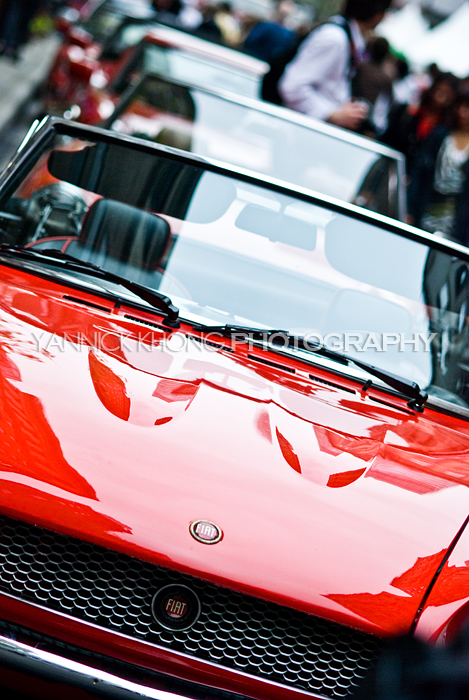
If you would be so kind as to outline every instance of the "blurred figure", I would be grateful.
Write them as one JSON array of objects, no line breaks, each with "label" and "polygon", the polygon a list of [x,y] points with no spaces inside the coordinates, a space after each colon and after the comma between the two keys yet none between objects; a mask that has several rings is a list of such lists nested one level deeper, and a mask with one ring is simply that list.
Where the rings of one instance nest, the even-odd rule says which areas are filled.
[{"label": "blurred figure", "polygon": [[289,0],[279,0],[276,5],[273,17],[271,21],[263,20],[258,20],[249,32],[244,41],[243,47],[245,52],[255,57],[270,63],[275,57],[290,49],[294,45],[296,38],[296,33],[287,27],[288,19],[295,9],[295,4]]},{"label": "blurred figure", "polygon": [[429,88],[432,82],[428,74],[423,75],[411,72],[407,60],[401,57],[395,57],[395,80],[393,84],[393,103],[397,103],[415,106],[419,104],[423,91]]},{"label": "blurred figure", "polygon": [[197,0],[183,0],[182,8],[177,18],[180,26],[185,29],[192,30],[201,25],[203,21],[203,15],[199,8],[199,4]]},{"label": "blurred figure", "polygon": [[214,17],[214,21],[221,33],[224,43],[230,46],[236,46],[240,44],[241,40],[241,35],[240,24],[234,15],[232,5],[228,2],[220,2],[215,8]]},{"label": "blurred figure", "polygon": [[203,39],[217,43],[224,43],[222,33],[215,20],[216,7],[212,5],[208,5],[203,9],[202,14],[203,21],[195,29],[193,33]]},{"label": "blurred figure", "polygon": [[388,115],[392,100],[393,92],[393,81],[386,69],[384,64],[389,55],[389,42],[383,37],[374,37],[367,42],[368,58],[359,65],[352,83],[353,95],[357,98],[366,100],[370,106],[369,124],[373,134],[378,136],[386,130],[388,122]]},{"label": "blurred figure", "polygon": [[435,128],[440,125],[447,125],[457,93],[458,81],[456,77],[449,73],[439,73],[430,88],[424,92],[419,105],[397,103],[392,107],[389,117],[389,124],[388,128],[381,138],[384,143],[402,152],[407,157],[407,170],[411,172],[415,155],[418,148],[430,135]]},{"label": "blurred figure", "polygon": [[153,0],[151,4],[154,9],[158,12],[158,20],[164,24],[173,25],[177,25],[177,18],[183,7],[181,0]]},{"label": "blurred figure", "polygon": [[453,108],[451,127],[438,126],[420,147],[416,155],[411,177],[408,196],[409,210],[414,224],[432,233],[439,233],[464,245],[469,246],[469,92],[459,93]]},{"label": "blurred figure", "polygon": [[0,29],[0,54],[15,60],[19,59],[19,52],[21,47],[26,44],[30,37],[29,26],[32,19],[44,4],[42,0],[4,0],[1,4]]},{"label": "blurred figure", "polygon": [[286,106],[311,116],[351,130],[359,130],[368,113],[367,106],[351,99],[351,81],[357,66],[365,57],[365,37],[383,18],[392,0],[347,0],[343,16],[336,16],[313,30],[301,44],[296,55],[286,67],[278,85],[279,91]]},{"label": "blurred figure", "polygon": [[460,89],[463,91],[469,91],[469,76],[460,80]]}]

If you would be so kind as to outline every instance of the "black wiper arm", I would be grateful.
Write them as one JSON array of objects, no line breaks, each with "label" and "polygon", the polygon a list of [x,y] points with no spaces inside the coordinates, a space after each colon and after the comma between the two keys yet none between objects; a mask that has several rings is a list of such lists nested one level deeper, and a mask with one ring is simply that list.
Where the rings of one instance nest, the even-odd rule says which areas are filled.
[{"label": "black wiper arm", "polygon": [[342,358],[362,369],[405,396],[409,399],[408,406],[417,412],[423,412],[424,406],[428,399],[428,393],[420,389],[419,385],[415,382],[411,382],[389,372],[380,369],[374,366],[351,357],[337,353]]},{"label": "black wiper arm", "polygon": [[51,262],[56,262],[66,269],[83,272],[107,281],[118,284],[148,303],[154,308],[165,313],[167,326],[178,326],[179,309],[172,303],[171,299],[163,294],[113,273],[92,263],[81,260],[55,249],[50,249],[42,251],[35,251],[17,246],[13,246],[5,244],[0,244],[0,253],[18,256],[32,260],[47,259]]},{"label": "black wiper arm", "polygon": [[353,364],[402,394],[409,399],[408,406],[417,412],[423,412],[424,406],[428,398],[428,393],[420,389],[419,384],[404,379],[398,376],[369,364],[328,348],[320,343],[311,343],[306,338],[294,335],[282,330],[274,330],[253,328],[233,325],[205,326],[201,324],[194,324],[193,329],[205,333],[218,333],[223,336],[233,338],[239,337],[240,340],[249,338],[255,341],[270,342],[273,346],[278,345],[284,348],[293,348],[307,351],[339,362],[345,365]]}]

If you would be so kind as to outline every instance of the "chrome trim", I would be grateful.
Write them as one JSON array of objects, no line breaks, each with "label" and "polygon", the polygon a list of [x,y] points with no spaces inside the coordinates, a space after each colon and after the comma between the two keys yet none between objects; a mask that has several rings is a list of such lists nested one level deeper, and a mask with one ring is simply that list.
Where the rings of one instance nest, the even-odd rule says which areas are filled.
[{"label": "chrome trim", "polygon": [[267,62],[227,46],[209,41],[189,32],[186,32],[179,28],[162,24],[157,21],[148,27],[148,31],[143,40],[144,42],[152,37],[174,43],[174,48],[191,51],[212,59],[218,59],[222,62],[229,65],[234,68],[243,69],[254,77],[261,79],[265,73],[269,70],[269,65]]},{"label": "chrome trim", "polygon": [[35,675],[55,683],[60,682],[90,691],[94,695],[102,692],[108,697],[115,693],[117,697],[131,700],[137,698],[151,698],[155,700],[185,700],[185,696],[159,690],[128,681],[115,675],[94,668],[8,638],[0,635],[0,663],[23,673]]},{"label": "chrome trim", "polygon": [[[258,98],[241,95],[222,88],[215,87],[211,88],[200,86],[190,81],[183,81],[172,78],[160,76],[155,76],[163,81],[217,96],[227,101],[241,105],[259,112],[267,114],[323,134],[372,152],[395,159],[404,169],[405,174],[405,156],[400,152],[386,145],[356,133],[328,123],[286,107],[268,102]],[[111,118],[105,120],[106,125]],[[120,102],[116,108],[119,109]]]},{"label": "chrome trim", "polygon": [[[160,76],[153,76],[164,82],[217,97],[221,100],[247,108],[296,125],[360,148],[365,151],[392,159],[396,166],[396,172],[398,179],[398,204],[397,208],[398,216],[397,221],[405,222],[407,218],[406,165],[406,158],[402,153],[386,145],[361,135],[319,120],[288,108],[270,103],[257,98],[237,94],[221,88],[200,86],[190,81],[183,81],[172,78]],[[126,93],[121,98],[112,114],[102,124],[109,130],[114,120],[118,119],[137,84]],[[141,82],[146,78],[142,77]]]},{"label": "chrome trim", "polygon": [[[147,648],[157,650],[181,660],[196,661],[197,663],[210,669],[219,669],[226,673],[247,680],[252,680],[273,688],[282,689],[296,694],[300,697],[308,697],[312,700],[330,700],[330,698],[317,694],[310,693],[309,691],[289,686],[264,678],[257,677],[237,669],[233,669],[204,659],[200,659],[195,656],[137,638],[79,619],[64,613],[53,610],[39,604],[24,600],[0,590],[0,599],[3,597],[20,602],[26,606],[41,610],[49,614],[85,627],[92,630],[96,630],[102,633],[111,635],[117,638],[146,646]],[[6,620],[6,623],[15,624],[10,620]],[[15,623],[21,626],[25,626],[24,623]],[[166,673],[169,677],[171,677],[171,673]],[[173,700],[178,696],[174,695]],[[235,690],[231,692],[237,694]],[[52,634],[47,633],[49,637]]]},{"label": "chrome trim", "polygon": [[35,119],[32,123],[23,139],[17,149],[17,152],[21,152],[24,148],[38,127],[39,127],[40,123],[39,119]]}]

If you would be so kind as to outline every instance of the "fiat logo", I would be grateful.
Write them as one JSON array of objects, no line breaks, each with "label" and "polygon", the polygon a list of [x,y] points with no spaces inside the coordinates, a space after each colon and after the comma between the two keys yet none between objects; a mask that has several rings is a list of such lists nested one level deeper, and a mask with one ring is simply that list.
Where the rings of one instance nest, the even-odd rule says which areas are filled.
[{"label": "fiat logo", "polygon": [[190,534],[198,541],[205,544],[216,544],[223,538],[223,531],[213,522],[206,520],[195,520],[190,525]]},{"label": "fiat logo", "polygon": [[199,617],[201,610],[201,605],[198,596],[187,586],[175,584],[170,584],[162,588],[154,595],[151,606],[153,619],[160,624],[164,628],[176,631],[188,629],[193,626]]},{"label": "fiat logo", "polygon": [[171,595],[165,602],[164,607],[165,613],[170,617],[174,619],[182,619],[186,614],[188,610],[188,604],[186,600],[183,596],[179,595]]}]

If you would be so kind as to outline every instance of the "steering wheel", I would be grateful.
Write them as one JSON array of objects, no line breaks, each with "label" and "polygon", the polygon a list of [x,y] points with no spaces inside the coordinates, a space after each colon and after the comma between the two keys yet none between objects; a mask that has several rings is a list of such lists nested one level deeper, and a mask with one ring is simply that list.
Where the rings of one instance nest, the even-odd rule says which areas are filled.
[{"label": "steering wheel", "polygon": [[20,244],[24,245],[45,238],[58,236],[63,237],[71,237],[78,236],[80,232],[82,219],[88,207],[83,199],[77,192],[75,187],[64,183],[56,183],[35,191],[27,201],[23,203],[23,224]]}]

